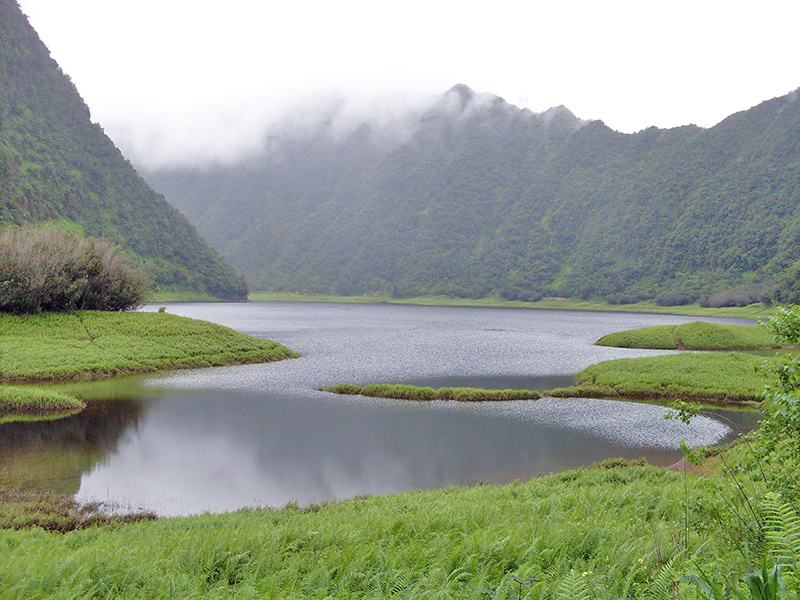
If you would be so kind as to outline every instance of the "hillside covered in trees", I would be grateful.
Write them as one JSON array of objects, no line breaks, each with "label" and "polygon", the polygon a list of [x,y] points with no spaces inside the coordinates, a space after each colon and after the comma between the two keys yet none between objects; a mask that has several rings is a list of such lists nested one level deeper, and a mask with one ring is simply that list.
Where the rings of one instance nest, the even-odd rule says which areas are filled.
[{"label": "hillside covered in trees", "polygon": [[60,70],[14,0],[0,0],[0,225],[56,221],[75,223],[88,235],[106,238],[118,244],[142,261],[150,277],[161,289],[199,292],[230,299],[244,299],[247,292],[245,280],[208,245],[184,216],[150,188],[104,133],[100,126],[91,122],[89,110],[68,77]]},{"label": "hillside covered in trees", "polygon": [[145,178],[188,216],[215,247],[247,276],[254,289],[344,294],[385,293],[396,296],[448,294],[467,297],[500,296],[511,299],[536,299],[544,295],[607,299],[615,304],[650,298],[667,305],[700,301],[711,305],[744,304],[760,300],[799,301],[800,297],[800,105],[796,92],[730,116],[714,127],[650,128],[631,135],[613,131],[600,121],[583,122],[562,106],[537,114],[460,85],[447,92],[421,116],[410,116],[400,129],[409,133],[393,137],[367,119],[344,135],[330,123],[300,129],[287,127],[265,139],[263,152],[237,164],[143,171]]}]

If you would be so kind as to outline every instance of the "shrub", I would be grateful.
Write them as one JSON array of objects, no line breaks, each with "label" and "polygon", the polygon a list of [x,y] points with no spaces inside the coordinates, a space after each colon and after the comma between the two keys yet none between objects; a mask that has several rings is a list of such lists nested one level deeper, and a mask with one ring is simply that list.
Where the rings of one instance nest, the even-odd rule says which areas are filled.
[{"label": "shrub", "polygon": [[118,247],[102,239],[87,238],[51,225],[11,227],[0,232],[0,311],[19,314],[81,310],[125,310],[141,305],[144,301],[150,285],[144,275]]}]

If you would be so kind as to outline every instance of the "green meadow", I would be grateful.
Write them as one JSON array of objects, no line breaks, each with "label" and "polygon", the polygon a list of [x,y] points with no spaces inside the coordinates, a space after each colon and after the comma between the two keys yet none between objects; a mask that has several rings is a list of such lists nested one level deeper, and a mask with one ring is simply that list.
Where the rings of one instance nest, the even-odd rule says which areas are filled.
[{"label": "green meadow", "polygon": [[141,313],[94,311],[79,311],[70,313],[45,313],[34,315],[0,315],[0,410],[27,414],[79,409],[78,401],[63,393],[14,384],[95,379],[117,375],[196,367],[265,362],[298,356],[294,352],[272,341],[245,335],[223,326],[169,314],[165,312]]}]

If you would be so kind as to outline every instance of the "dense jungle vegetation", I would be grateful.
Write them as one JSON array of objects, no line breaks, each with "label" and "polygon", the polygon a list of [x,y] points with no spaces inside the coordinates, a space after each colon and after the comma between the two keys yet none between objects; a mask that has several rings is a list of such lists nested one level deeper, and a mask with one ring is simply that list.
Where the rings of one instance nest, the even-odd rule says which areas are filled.
[{"label": "dense jungle vegetation", "polygon": [[253,289],[347,295],[378,293],[398,297],[443,295],[534,300],[546,296],[604,299],[618,305],[651,298],[663,306],[698,302],[709,306],[742,305],[762,300],[786,302],[799,299],[800,219],[800,107],[796,92],[732,115],[711,129],[688,126],[667,130],[650,128],[631,135],[613,131],[599,121],[583,122],[561,106],[538,115],[456,85],[422,116],[403,123],[408,136],[391,138],[378,125],[367,123],[346,136],[335,133],[331,125],[274,132],[262,153],[236,165],[142,171],[147,179],[196,224],[201,232],[248,277]]},{"label": "dense jungle vegetation", "polygon": [[89,110],[68,77],[61,71],[20,10],[15,0],[0,0],[0,224],[25,224],[43,221],[66,221],[78,224],[88,236],[108,238],[132,253],[142,261],[151,279],[162,289],[195,291],[229,299],[243,299],[248,291],[244,279],[205,242],[186,218],[151,189],[105,134],[100,126],[91,122]]}]

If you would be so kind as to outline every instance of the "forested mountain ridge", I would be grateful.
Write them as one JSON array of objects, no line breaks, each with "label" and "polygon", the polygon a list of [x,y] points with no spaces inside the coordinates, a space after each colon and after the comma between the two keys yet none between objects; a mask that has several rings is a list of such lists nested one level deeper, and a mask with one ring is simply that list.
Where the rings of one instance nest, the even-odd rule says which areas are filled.
[{"label": "forested mountain ridge", "polygon": [[377,144],[374,126],[366,122],[343,139],[322,127],[294,136],[276,135],[265,142],[265,151],[236,166],[151,170],[144,175],[195,222],[202,233],[260,289],[349,294],[381,292],[399,296],[442,294],[478,297],[496,294],[511,299],[535,299],[543,295],[604,298],[615,303],[651,298],[663,303],[684,303],[700,299],[711,304],[746,303],[762,299],[800,300],[800,107],[796,92],[731,116],[710,129],[689,126],[666,130],[651,128],[631,135],[615,132],[599,121],[583,122],[562,106],[537,115],[460,85],[447,92],[415,123],[411,134],[389,146]]},{"label": "forested mountain ridge", "polygon": [[204,241],[190,222],[144,181],[98,125],[92,123],[88,109],[69,78],[63,74],[14,0],[0,0],[0,226],[7,223],[19,224],[43,221],[64,221],[77,223],[88,235],[108,238],[140,258],[151,278],[161,289],[190,290],[230,299],[245,299],[247,291],[245,280]]}]

